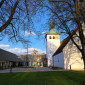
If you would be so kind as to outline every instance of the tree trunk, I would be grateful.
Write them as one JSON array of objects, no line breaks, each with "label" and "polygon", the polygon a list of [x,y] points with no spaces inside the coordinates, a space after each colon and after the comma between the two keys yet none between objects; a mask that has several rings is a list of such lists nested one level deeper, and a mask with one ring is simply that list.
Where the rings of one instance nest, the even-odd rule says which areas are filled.
[{"label": "tree trunk", "polygon": [[85,60],[83,60],[84,62],[84,72],[85,70]]},{"label": "tree trunk", "polygon": [[82,56],[84,64],[84,72],[85,70],[85,45],[83,45],[82,54]]},{"label": "tree trunk", "polygon": [[85,70],[85,55],[82,56],[83,60],[84,66],[84,72]]}]

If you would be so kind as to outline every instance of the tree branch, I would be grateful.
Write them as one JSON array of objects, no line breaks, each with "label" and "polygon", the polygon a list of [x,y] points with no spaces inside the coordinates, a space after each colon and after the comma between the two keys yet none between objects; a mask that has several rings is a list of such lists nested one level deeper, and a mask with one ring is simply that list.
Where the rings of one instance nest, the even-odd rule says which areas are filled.
[{"label": "tree branch", "polygon": [[19,2],[19,0],[17,0],[13,8],[10,16],[6,23],[2,26],[0,28],[0,32],[1,32],[9,25],[12,20],[14,14],[17,6]]},{"label": "tree branch", "polygon": [[0,9],[3,4],[5,0],[2,0],[0,3]]}]

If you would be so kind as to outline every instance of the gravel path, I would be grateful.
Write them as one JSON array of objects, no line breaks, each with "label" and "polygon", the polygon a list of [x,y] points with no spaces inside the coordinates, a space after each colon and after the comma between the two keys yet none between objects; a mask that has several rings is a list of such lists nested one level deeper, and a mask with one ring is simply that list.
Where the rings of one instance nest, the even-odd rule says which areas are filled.
[{"label": "gravel path", "polygon": [[[54,70],[47,67],[37,67],[33,68],[12,68],[12,72],[34,72],[47,71],[65,71],[63,69],[59,70]],[[0,70],[0,73],[10,73],[10,69],[3,69],[5,70]]]}]

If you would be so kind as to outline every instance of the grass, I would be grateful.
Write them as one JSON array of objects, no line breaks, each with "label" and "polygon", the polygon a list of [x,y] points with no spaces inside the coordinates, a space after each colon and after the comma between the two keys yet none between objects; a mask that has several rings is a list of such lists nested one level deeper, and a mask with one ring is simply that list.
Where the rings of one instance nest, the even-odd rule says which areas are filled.
[{"label": "grass", "polygon": [[57,71],[53,72],[33,72],[19,73],[3,73],[1,74],[0,72],[0,85],[85,85],[85,72],[83,71]]}]

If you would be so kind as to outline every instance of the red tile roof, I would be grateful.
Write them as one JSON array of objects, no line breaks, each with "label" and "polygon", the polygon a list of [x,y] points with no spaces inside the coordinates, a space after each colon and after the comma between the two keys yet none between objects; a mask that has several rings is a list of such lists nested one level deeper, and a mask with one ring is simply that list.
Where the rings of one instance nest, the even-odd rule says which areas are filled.
[{"label": "red tile roof", "polygon": [[60,53],[61,51],[62,53],[63,48],[66,46],[70,39],[70,37],[74,35],[78,29],[75,29],[68,37],[63,40],[59,47],[53,55],[54,56]]}]

